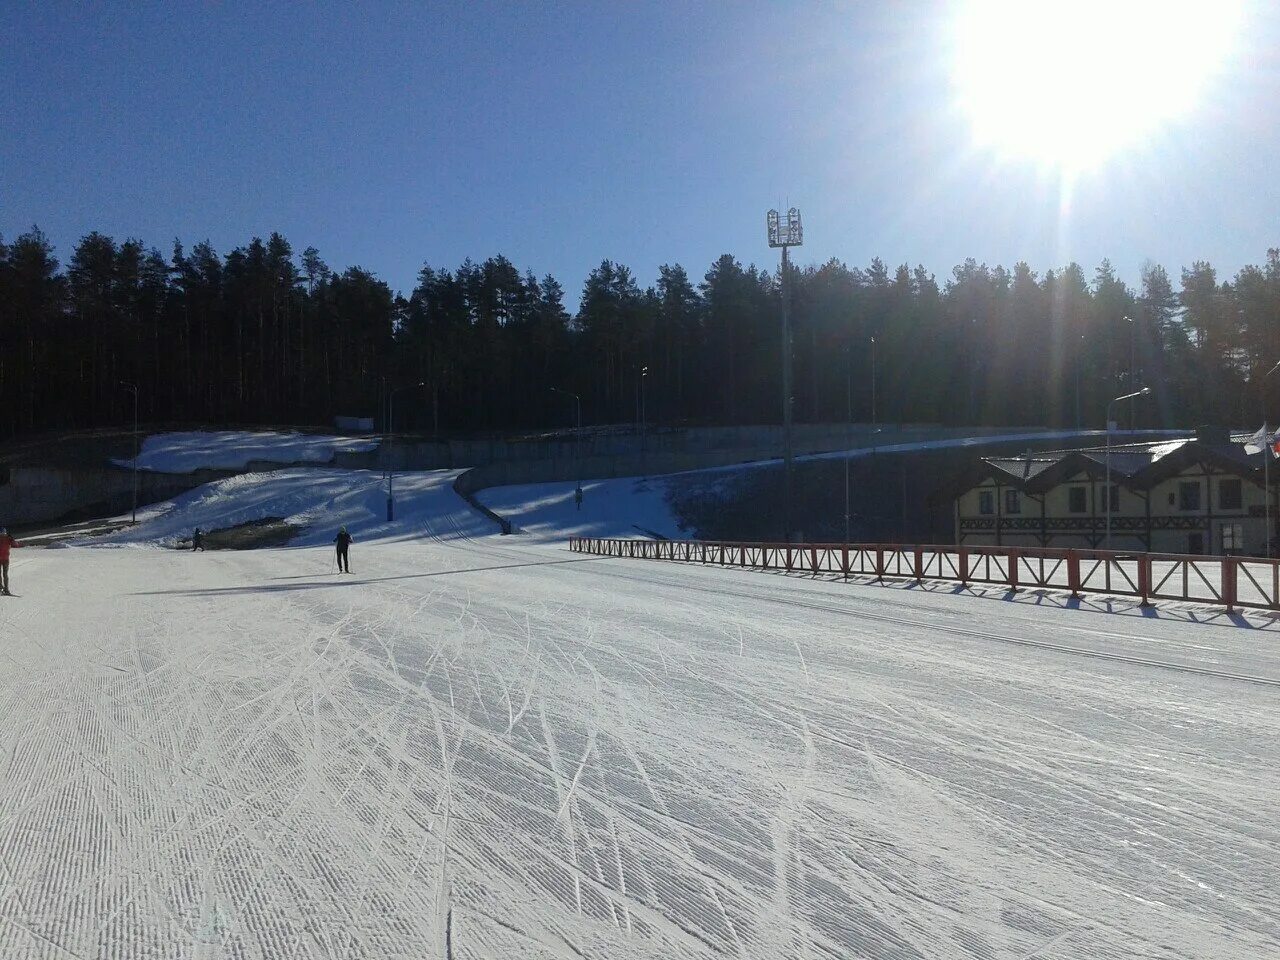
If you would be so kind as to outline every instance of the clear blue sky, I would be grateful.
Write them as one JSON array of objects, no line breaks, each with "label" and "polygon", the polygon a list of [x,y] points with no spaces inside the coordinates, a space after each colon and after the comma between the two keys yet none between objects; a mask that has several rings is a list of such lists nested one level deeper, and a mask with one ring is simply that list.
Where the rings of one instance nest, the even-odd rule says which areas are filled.
[{"label": "clear blue sky", "polygon": [[[682,262],[696,280],[722,251],[763,265],[777,262],[764,240],[764,211],[791,202],[805,213],[807,242],[798,260],[920,262],[943,278],[966,256],[1008,265],[1025,258],[1038,272],[1075,258],[1090,271],[1105,256],[1131,281],[1147,259],[1176,269],[1204,257],[1228,275],[1280,243],[1279,134],[1276,16],[1259,0],[1250,7],[1243,41],[1206,102],[1151,144],[1080,176],[1064,212],[1059,180],[1022,161],[1000,160],[976,148],[954,101],[945,52],[949,5],[918,3],[562,3],[66,3],[48,1],[0,5],[0,233],[10,238],[37,222],[67,259],[77,238],[93,229],[159,246],[209,238],[220,253],[279,229],[299,251],[314,244],[333,268],[364,265],[407,294],[423,260],[440,267],[503,252],[520,267],[558,276],[574,304],[586,273],[604,257],[625,262],[648,284],[662,262]],[[1074,102],[1044,105],[1071,123],[1099,105]]]}]

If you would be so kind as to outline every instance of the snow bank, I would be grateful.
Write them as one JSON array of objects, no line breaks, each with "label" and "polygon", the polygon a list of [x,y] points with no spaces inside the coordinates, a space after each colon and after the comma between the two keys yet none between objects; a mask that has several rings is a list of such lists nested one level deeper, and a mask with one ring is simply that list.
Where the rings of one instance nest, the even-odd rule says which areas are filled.
[{"label": "snow bank", "polygon": [[291,545],[314,545],[330,543],[340,526],[346,525],[357,541],[412,538],[463,539],[497,533],[497,525],[466,503],[451,488],[458,471],[437,471],[397,474],[394,480],[396,522],[386,523],[386,481],[379,472],[301,467],[236,476],[202,486],[172,500],[139,510],[139,525],[84,542],[95,544],[142,544],[171,547],[190,537],[197,525],[205,530],[220,529],[274,517],[304,529]]},{"label": "snow bank", "polygon": [[668,483],[664,477],[631,478],[584,481],[581,510],[574,503],[574,482],[558,482],[488,488],[475,495],[485,506],[512,522],[522,534],[544,541],[560,541],[572,536],[629,538],[657,534],[671,539],[684,536],[667,501]]},{"label": "snow bank", "polygon": [[[286,464],[331,462],[337,452],[361,453],[376,449],[380,443],[377,438],[295,433],[297,432],[198,431],[157,434],[145,438],[138,461],[139,469],[167,473],[188,473],[200,469],[243,469],[252,461]],[[132,467],[133,459],[113,460],[118,466]]]}]

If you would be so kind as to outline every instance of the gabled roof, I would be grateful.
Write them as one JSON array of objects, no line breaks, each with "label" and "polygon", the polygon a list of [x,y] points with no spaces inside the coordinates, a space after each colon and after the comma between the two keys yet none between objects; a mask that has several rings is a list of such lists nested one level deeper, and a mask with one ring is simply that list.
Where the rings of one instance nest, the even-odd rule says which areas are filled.
[{"label": "gabled roof", "polygon": [[1193,438],[1142,444],[1112,445],[1109,456],[1105,447],[1042,452],[1016,457],[983,458],[961,481],[969,484],[961,489],[970,489],[988,478],[1035,493],[1042,493],[1082,473],[1091,478],[1106,477],[1108,462],[1112,480],[1134,489],[1147,489],[1200,463],[1213,470],[1260,482],[1265,453],[1245,453],[1244,437],[1226,443],[1207,443]]},{"label": "gabled roof", "polygon": [[1204,464],[1219,471],[1243,477],[1251,477],[1261,473],[1264,463],[1264,453],[1246,454],[1241,443],[1209,444],[1192,441],[1156,460],[1144,472],[1144,479],[1149,487],[1198,464]]},{"label": "gabled roof", "polygon": [[1002,473],[1007,477],[1019,482],[1026,482],[1053,466],[1057,458],[1040,455],[1023,456],[1019,457],[984,458],[986,463]]}]

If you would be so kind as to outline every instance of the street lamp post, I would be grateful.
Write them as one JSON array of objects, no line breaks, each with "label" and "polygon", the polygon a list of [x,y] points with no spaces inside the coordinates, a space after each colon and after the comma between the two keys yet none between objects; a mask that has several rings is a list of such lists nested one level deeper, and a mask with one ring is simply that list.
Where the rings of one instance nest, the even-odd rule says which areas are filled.
[{"label": "street lamp post", "polygon": [[1152,392],[1149,387],[1144,386],[1138,390],[1112,399],[1107,405],[1105,472],[1104,498],[1106,507],[1104,549],[1110,549],[1111,521],[1111,469],[1110,471],[1112,425],[1111,412],[1115,403],[1121,401],[1148,395]]},{"label": "street lamp post", "polygon": [[1079,343],[1075,351],[1075,423],[1077,431],[1082,430],[1081,403],[1081,357],[1086,336],[1082,335],[1079,338]]},{"label": "street lamp post", "polygon": [[1266,403],[1265,390],[1266,380],[1280,368],[1279,361],[1261,378],[1260,386],[1261,402],[1263,417],[1263,431],[1268,443],[1268,449],[1263,450],[1264,476],[1265,554],[1269,559],[1271,555],[1271,542],[1273,534],[1271,524],[1271,497],[1269,483],[1269,462],[1273,454],[1273,442],[1267,430]]},{"label": "street lamp post", "polygon": [[[1136,382],[1135,355],[1135,323],[1132,317],[1126,316],[1122,318],[1128,323],[1130,338],[1130,357],[1128,382],[1127,386],[1131,388]],[[1131,401],[1129,405],[1130,417],[1130,430],[1135,428],[1135,405]]]},{"label": "street lamp post", "polygon": [[871,416],[873,429],[877,426],[876,393],[876,339],[873,335],[870,339],[871,355]]},{"label": "street lamp post", "polygon": [[846,344],[846,450],[844,460],[844,541],[847,545],[850,540],[851,525],[850,504],[850,462],[852,443],[852,352],[850,344]]},{"label": "street lamp post", "polygon": [[647,453],[647,411],[646,407],[647,395],[647,373],[649,368],[646,364],[640,368],[638,381],[639,399],[639,418],[640,426],[642,459]]},{"label": "street lamp post", "polygon": [[781,247],[781,309],[782,331],[782,385],[784,449],[784,533],[786,542],[791,542],[792,442],[792,350],[789,312],[790,308],[789,247],[803,244],[803,231],[799,209],[791,207],[783,218],[776,209],[767,212],[767,231],[769,247]]},{"label": "street lamp post", "polygon": [[581,483],[579,449],[582,427],[580,394],[551,386],[551,392],[571,397],[575,400],[576,418],[576,428],[574,445],[573,449],[574,453],[575,497],[580,503],[581,493]]},{"label": "street lamp post", "polygon": [[121,386],[132,393],[133,399],[133,433],[134,445],[132,497],[132,524],[136,525],[137,521],[136,515],[137,511],[139,491],[139,461],[140,455],[138,421],[138,385],[132,382],[121,381]]},{"label": "street lamp post", "polygon": [[[387,393],[388,405],[388,448],[394,440],[394,398],[397,393],[411,389],[425,387],[425,382],[421,381],[416,383],[392,389]],[[390,448],[388,450],[387,491],[387,522],[392,522],[394,518],[394,501],[393,486],[394,462],[390,455]]]}]

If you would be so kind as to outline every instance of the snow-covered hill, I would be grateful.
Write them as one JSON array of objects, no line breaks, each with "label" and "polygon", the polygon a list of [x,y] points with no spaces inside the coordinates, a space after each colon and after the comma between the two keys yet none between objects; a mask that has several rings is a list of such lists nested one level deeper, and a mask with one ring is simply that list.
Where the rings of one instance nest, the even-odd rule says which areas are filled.
[{"label": "snow-covered hill", "polygon": [[301,529],[292,544],[303,546],[331,542],[338,528],[345,525],[359,542],[371,539],[466,538],[499,532],[496,524],[462,500],[451,487],[458,470],[397,474],[394,479],[396,521],[386,522],[387,483],[379,472],[302,467],[240,475],[201,486],[179,497],[139,511],[139,525],[91,540],[96,544],[147,544],[171,547],[188,538],[197,526],[207,532],[273,518]]},{"label": "snow-covered hill", "polygon": [[[495,524],[453,493],[452,483],[460,470],[413,472],[395,475],[396,522],[386,523],[386,480],[376,471],[292,467],[238,476],[208,484],[172,500],[141,510],[139,526],[94,539],[95,544],[147,543],[170,546],[188,538],[196,526],[208,531],[274,518],[300,530],[294,545],[328,543],[339,526],[346,524],[357,538],[472,537],[499,533]],[[570,481],[491,488],[480,491],[476,499],[513,523],[520,534],[537,541],[558,542],[572,536],[632,537],[637,536],[686,537],[671,501],[695,482],[699,497],[732,497],[736,482],[779,461],[760,461],[672,475],[584,481],[581,508],[574,501],[575,484]],[[151,469],[173,471],[215,466],[230,468],[256,460],[329,460],[336,450],[358,450],[376,447],[377,439],[277,433],[225,433],[167,434],[149,438],[142,459]],[[892,444],[878,448],[882,454],[972,447],[993,442],[988,436]],[[1064,441],[1103,436],[1102,431],[1040,431],[1000,438],[1001,443]],[[801,461],[838,459],[847,455],[841,451],[796,458]],[[854,458],[871,456],[871,448],[859,448],[848,454]]]},{"label": "snow-covered hill", "polygon": [[[200,469],[244,469],[251,461],[286,464],[331,462],[338,451],[355,453],[375,450],[379,444],[378,438],[268,431],[196,431],[155,434],[145,438],[138,460],[138,469],[169,473],[188,473]],[[133,467],[133,459],[113,460],[119,466]]]}]

